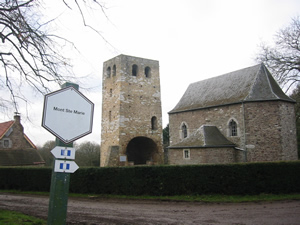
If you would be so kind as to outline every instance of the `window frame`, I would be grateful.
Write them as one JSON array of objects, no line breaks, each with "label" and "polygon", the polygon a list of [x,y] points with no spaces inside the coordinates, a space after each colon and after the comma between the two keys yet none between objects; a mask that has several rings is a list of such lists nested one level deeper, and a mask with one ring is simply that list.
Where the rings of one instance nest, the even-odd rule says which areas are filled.
[{"label": "window frame", "polygon": [[107,78],[110,78],[111,76],[111,68],[109,65],[106,69],[106,74]]},{"label": "window frame", "polygon": [[[2,142],[3,149],[4,148],[11,148],[12,147],[12,143],[10,139],[8,138],[3,138],[1,142]],[[8,145],[5,144],[8,143]]]},{"label": "window frame", "polygon": [[238,135],[238,124],[235,119],[231,118],[229,121],[228,126],[228,130],[230,138],[231,137],[237,137]]},{"label": "window frame", "polygon": [[158,123],[156,115],[155,117],[154,115],[151,119],[151,130],[154,131],[158,129]]},{"label": "window frame", "polygon": [[183,149],[183,159],[187,160],[191,159],[191,156],[190,149]]},{"label": "window frame", "polygon": [[116,65],[114,63],[112,70],[112,76],[116,76]]},{"label": "window frame", "polygon": [[135,64],[133,64],[132,67],[131,75],[137,77],[138,75],[138,66]]},{"label": "window frame", "polygon": [[186,122],[183,122],[181,125],[180,129],[181,131],[181,139],[184,139],[188,137],[188,127]]},{"label": "window frame", "polygon": [[146,66],[144,70],[145,77],[147,78],[151,78],[151,68],[148,66]]}]

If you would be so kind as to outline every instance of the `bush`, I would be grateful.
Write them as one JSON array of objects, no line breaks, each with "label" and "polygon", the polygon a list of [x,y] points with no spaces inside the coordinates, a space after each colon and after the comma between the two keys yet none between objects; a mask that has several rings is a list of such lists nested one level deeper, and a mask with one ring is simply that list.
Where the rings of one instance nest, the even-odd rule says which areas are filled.
[{"label": "bush", "polygon": [[[150,195],[157,196],[218,194],[233,195],[245,195],[265,193],[275,194],[294,193],[300,193],[300,179],[298,179],[300,172],[300,161],[292,162],[247,163],[241,164],[205,165],[175,166],[148,166],[126,167],[98,168],[81,168],[71,175],[70,184],[70,192],[77,193],[102,194],[131,195]],[[26,191],[49,191],[51,179],[51,168],[0,168],[0,189],[12,189]]]}]

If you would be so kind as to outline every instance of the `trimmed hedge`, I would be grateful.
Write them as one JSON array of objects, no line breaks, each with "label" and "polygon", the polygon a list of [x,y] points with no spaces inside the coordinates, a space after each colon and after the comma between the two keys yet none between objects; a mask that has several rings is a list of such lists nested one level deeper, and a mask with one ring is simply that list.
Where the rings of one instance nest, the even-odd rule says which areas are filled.
[{"label": "trimmed hedge", "polygon": [[[239,164],[207,165],[175,166],[150,166],[124,167],[102,168],[81,168],[71,175],[70,184],[70,192],[77,193],[102,194],[131,195],[150,195],[154,196],[173,195],[191,195],[214,194],[239,195],[267,193],[277,194],[278,193],[300,193],[300,161],[292,162],[249,163]],[[0,168],[0,189],[13,189],[25,191],[49,191],[51,179],[51,168]]]}]

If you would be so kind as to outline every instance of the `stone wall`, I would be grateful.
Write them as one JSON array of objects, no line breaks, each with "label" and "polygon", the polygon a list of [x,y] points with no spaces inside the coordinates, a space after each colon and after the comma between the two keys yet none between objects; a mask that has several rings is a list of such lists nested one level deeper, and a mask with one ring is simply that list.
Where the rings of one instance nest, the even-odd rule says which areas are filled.
[{"label": "stone wall", "polygon": [[[240,153],[236,154],[236,161],[239,162],[250,161],[248,162],[267,161],[290,160],[297,160],[297,154],[296,131],[295,122],[294,103],[279,101],[266,101],[264,102],[250,102],[202,109],[198,110],[169,114],[170,138],[170,145],[177,143],[181,140],[181,126],[183,122],[187,124],[188,134],[192,133],[202,125],[212,125],[217,126],[224,136],[237,145],[239,149],[247,150],[247,155]],[[235,137],[230,137],[228,130],[228,125],[231,118],[236,121],[238,128],[238,135]],[[173,151],[169,150],[169,158],[171,162]]]},{"label": "stone wall", "polygon": [[294,104],[280,101],[274,101],[272,102],[258,102],[245,104],[245,124],[247,132],[246,135],[246,142],[248,147],[247,152],[247,161],[268,161],[291,160],[297,160],[297,151],[295,119]]},{"label": "stone wall", "polygon": [[[196,131],[200,126],[205,125],[213,125],[217,127],[222,133],[225,137],[239,146],[243,147],[244,139],[244,133],[243,112],[243,108],[242,104],[234,104],[236,105],[231,105],[219,107],[215,107],[198,110],[182,112],[182,113],[169,114],[170,140],[170,145],[177,143],[182,140],[181,135],[181,126],[183,122],[187,125],[188,135]],[[228,131],[228,124],[231,119],[233,119],[236,121],[238,128],[238,133],[236,137],[230,137]]]},{"label": "stone wall", "polygon": [[[107,161],[108,153],[110,146],[119,146],[120,151],[120,155],[126,154],[126,149],[129,142],[136,137],[147,137],[154,141],[158,147],[157,155],[154,158],[159,159],[162,155],[162,122],[159,65],[158,61],[123,55],[118,56],[103,63],[102,120],[101,143],[101,166],[108,166]],[[156,126],[153,130],[151,120],[154,116],[156,119]],[[108,70],[109,66],[111,69],[110,75]],[[136,64],[136,70],[133,70]]]},{"label": "stone wall", "polygon": [[232,163],[236,162],[236,158],[241,154],[239,151],[235,150],[232,148],[191,148],[193,149],[189,149],[190,153],[190,158],[187,158],[189,159],[184,158],[184,154],[183,149],[169,149],[169,164],[172,165],[187,165],[208,164],[213,164]]}]

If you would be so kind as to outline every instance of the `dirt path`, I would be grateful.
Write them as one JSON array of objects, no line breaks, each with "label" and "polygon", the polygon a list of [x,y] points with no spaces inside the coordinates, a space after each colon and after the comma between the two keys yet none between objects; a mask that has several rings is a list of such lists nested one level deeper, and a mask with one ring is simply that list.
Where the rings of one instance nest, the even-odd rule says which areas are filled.
[{"label": "dirt path", "polygon": [[[231,203],[214,204],[198,203],[138,200],[124,200],[73,198],[69,198],[68,209],[67,224],[84,224],[88,225],[103,224],[127,225],[164,224],[162,225],[171,224],[201,224],[205,225],[210,224],[270,224],[275,225],[296,224],[300,224],[300,201],[284,201],[256,203],[239,203],[235,204]],[[48,204],[49,198],[42,196],[8,194],[2,193],[0,196],[0,209],[6,209],[18,211],[45,219],[47,218]]]}]

